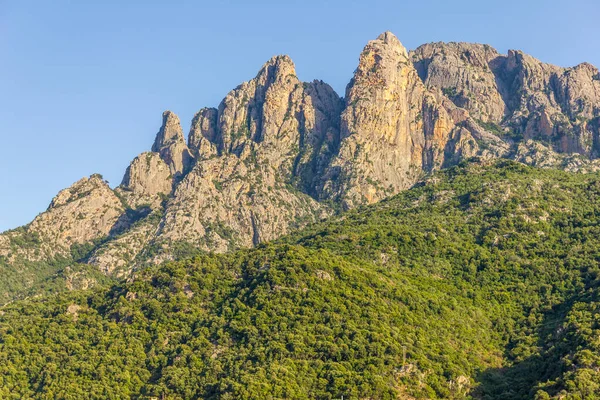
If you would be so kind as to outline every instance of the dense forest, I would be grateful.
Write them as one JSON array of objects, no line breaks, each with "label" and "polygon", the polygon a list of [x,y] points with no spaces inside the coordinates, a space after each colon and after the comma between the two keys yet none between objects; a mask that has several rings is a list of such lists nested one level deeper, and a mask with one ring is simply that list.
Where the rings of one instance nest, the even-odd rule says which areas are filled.
[{"label": "dense forest", "polygon": [[0,308],[0,399],[191,399],[384,399],[409,398],[548,399],[591,399],[600,397],[600,300],[598,296],[600,248],[600,175],[537,169],[505,160],[464,163],[435,174],[414,188],[372,206],[352,210],[270,243],[224,255],[203,254],[141,270],[127,282],[98,284],[93,289],[54,293],[14,302]]}]

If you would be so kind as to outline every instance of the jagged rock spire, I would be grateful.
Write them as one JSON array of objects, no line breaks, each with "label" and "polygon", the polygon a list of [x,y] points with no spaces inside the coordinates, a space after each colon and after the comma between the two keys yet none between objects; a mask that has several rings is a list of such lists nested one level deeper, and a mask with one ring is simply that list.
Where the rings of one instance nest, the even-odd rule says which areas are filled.
[{"label": "jagged rock spire", "polygon": [[288,230],[292,221],[313,221],[328,213],[328,209],[306,195],[290,189],[290,184],[309,192],[327,163],[335,146],[333,141],[339,139],[339,117],[343,102],[331,87],[322,82],[303,83],[298,80],[293,62],[288,56],[274,56],[263,65],[254,78],[232,90],[221,103],[218,110],[208,108],[200,110],[193,119],[189,137],[189,146],[197,157],[196,164],[175,189],[158,236],[160,240],[185,240],[197,243],[208,251],[226,251],[234,241],[237,245],[248,246],[274,238]]},{"label": "jagged rock spire", "polygon": [[155,141],[152,147],[152,151],[159,153],[161,157],[170,168],[172,176],[176,177],[180,175],[190,168],[193,161],[193,158],[188,148],[184,138],[183,133],[179,119],[176,114],[170,111],[164,111],[162,125],[156,136]]},{"label": "jagged rock spire", "polygon": [[[391,90],[402,79],[401,74],[407,74],[413,66],[408,63],[408,54],[406,49],[396,37],[390,32],[384,32],[376,39],[368,42],[361,53],[358,66],[353,77],[346,90],[346,97],[349,103],[363,96],[368,93],[356,93],[363,90],[370,92],[372,88],[379,88],[386,87]],[[356,98],[351,101],[351,97]]]},{"label": "jagged rock spire", "polygon": [[329,169],[330,178],[324,189],[327,196],[341,199],[344,207],[351,207],[367,202],[374,202],[413,184],[424,171],[441,164],[444,147],[453,124],[444,110],[427,91],[413,66],[409,61],[407,51],[398,39],[390,32],[385,32],[366,45],[360,56],[358,66],[353,77],[346,90],[346,106],[341,116],[341,139],[340,150]]},{"label": "jagged rock spire", "polygon": [[[288,104],[292,93],[299,88],[300,82],[296,76],[294,64],[288,55],[274,56],[262,66],[255,78],[239,86],[228,94],[219,107],[219,115],[218,128],[221,134],[219,141],[219,149],[221,153],[233,153],[238,154],[251,142],[279,142],[281,138],[277,138],[286,123],[290,123]],[[296,130],[292,127],[284,130]]]},{"label": "jagged rock spire", "polygon": [[154,209],[158,209],[161,205],[162,195],[169,195],[172,189],[173,181],[170,167],[164,162],[159,153],[153,152],[147,152],[141,154],[131,162],[125,173],[120,187],[116,189],[127,201],[128,205],[134,209],[141,205],[148,204]]},{"label": "jagged rock spire", "polygon": [[162,125],[156,136],[155,141],[152,147],[152,152],[160,152],[162,148],[167,147],[174,143],[185,142],[182,129],[178,116],[172,112],[167,110],[168,111],[163,112],[163,118]]}]

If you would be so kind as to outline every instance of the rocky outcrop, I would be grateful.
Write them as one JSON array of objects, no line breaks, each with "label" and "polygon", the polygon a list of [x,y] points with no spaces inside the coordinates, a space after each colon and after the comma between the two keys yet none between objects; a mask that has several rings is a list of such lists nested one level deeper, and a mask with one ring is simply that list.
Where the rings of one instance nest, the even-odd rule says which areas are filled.
[{"label": "rocky outcrop", "polygon": [[435,43],[424,45],[409,53],[394,35],[387,31],[365,46],[343,100],[323,81],[301,82],[289,56],[275,56],[265,63],[254,78],[233,89],[216,108],[201,108],[192,120],[186,143],[178,116],[167,110],[151,151],[140,154],[130,164],[119,187],[112,191],[99,175],[84,179],[58,194],[49,208],[26,227],[0,235],[0,256],[40,260],[58,255],[68,257],[71,246],[95,247],[75,260],[97,266],[104,274],[122,276],[149,259],[156,262],[171,258],[174,249],[182,242],[212,253],[256,245],[331,214],[333,209],[345,209],[378,201],[407,188],[435,169],[450,166],[470,157],[485,159],[508,157],[532,165],[587,172],[598,170],[600,151],[600,74],[596,68],[586,63],[568,69],[545,64],[517,50],[503,55],[487,45],[459,43]]},{"label": "rocky outcrop", "polygon": [[583,63],[571,68],[562,69],[560,74],[556,75],[554,83],[554,92],[558,103],[561,107],[564,113],[572,119],[583,118],[589,120],[599,116],[600,112],[600,74],[598,68],[588,63]]},{"label": "rocky outcrop", "polygon": [[330,87],[322,82],[302,83],[297,78],[294,65],[288,56],[277,56],[268,61],[260,70],[255,78],[242,84],[227,95],[218,109],[203,109],[194,116],[189,137],[190,148],[195,152],[198,161],[192,170],[178,185],[169,204],[157,238],[158,242],[188,241],[208,251],[222,252],[233,248],[250,246],[277,237],[293,228],[321,218],[330,212],[325,207],[298,189],[313,190],[319,177],[317,171],[324,166],[334,150],[339,133],[339,115],[341,108],[341,100]]},{"label": "rocky outcrop", "polygon": [[120,217],[124,211],[123,205],[108,185],[99,174],[87,178],[83,178],[67,189],[60,192],[52,201],[47,211],[37,216],[28,227],[30,231],[37,232],[49,242],[63,248],[68,248],[75,243],[85,243],[108,235],[113,231],[120,229]]},{"label": "rocky outcrop", "polygon": [[[387,32],[367,44],[360,56],[359,64],[351,81],[346,90],[346,106],[341,116],[341,140],[340,149],[328,171],[328,179],[323,188],[324,197],[334,197],[347,208],[366,203],[372,203],[412,185],[426,172],[444,164],[445,150],[455,123],[433,94],[426,89],[409,59],[406,49],[392,33]],[[456,141],[455,146],[460,146],[461,141]]]},{"label": "rocky outcrop", "polygon": [[121,184],[116,190],[126,201],[128,206],[134,209],[148,204],[152,209],[159,209],[163,199],[170,195],[173,185],[173,178],[170,167],[163,160],[158,153],[146,152],[135,158],[127,169],[124,176]]},{"label": "rocky outcrop", "polygon": [[185,141],[179,119],[175,114],[166,110],[163,114],[163,122],[152,147],[152,151],[160,154],[160,156],[170,168],[172,176],[176,178],[188,171],[193,161],[191,154]]},{"label": "rocky outcrop", "polygon": [[411,59],[424,83],[431,89],[440,89],[456,106],[466,109],[474,118],[488,124],[487,129],[508,142],[533,139],[544,142],[554,151],[561,153],[577,153],[592,159],[598,157],[600,149],[598,142],[600,133],[597,122],[600,115],[600,82],[597,69],[586,63],[570,68],[563,68],[544,63],[520,51],[510,50],[507,55],[502,55],[489,46],[463,43],[435,43],[421,46],[411,53]]},{"label": "rocky outcrop", "polygon": [[203,108],[194,116],[188,138],[189,147],[197,160],[201,160],[210,158],[218,154],[219,132],[217,126],[218,110],[214,108]]},{"label": "rocky outcrop", "polygon": [[[54,198],[46,211],[40,214],[28,225],[24,229],[16,231],[10,231],[4,234],[9,240],[22,242],[26,238],[35,238],[36,245],[17,247],[14,252],[31,260],[37,260],[59,256],[69,256],[71,246],[75,244],[82,244],[106,237],[124,227],[124,223],[121,217],[125,210],[123,204],[100,175],[96,174],[87,178],[83,178],[75,183],[70,187],[59,192]],[[6,247],[1,252],[8,256]]]}]

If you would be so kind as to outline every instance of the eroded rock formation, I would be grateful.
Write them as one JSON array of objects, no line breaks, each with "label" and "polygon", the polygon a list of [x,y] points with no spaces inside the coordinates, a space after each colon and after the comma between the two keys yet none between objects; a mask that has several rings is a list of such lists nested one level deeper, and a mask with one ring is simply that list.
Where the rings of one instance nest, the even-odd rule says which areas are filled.
[{"label": "eroded rock formation", "polygon": [[26,227],[0,234],[0,257],[36,260],[68,255],[73,246],[94,243],[94,248],[80,261],[94,265],[107,274],[123,276],[141,262],[169,259],[180,242],[211,252],[222,252],[274,239],[296,228],[332,214],[334,209],[345,209],[377,201],[406,189],[432,171],[471,157],[487,158],[506,157],[534,165],[584,171],[597,171],[600,153],[600,75],[597,68],[585,63],[569,69],[549,65],[519,51],[510,51],[504,56],[488,45],[460,43],[428,43],[409,53],[394,35],[387,31],[365,46],[343,99],[323,81],[301,82],[289,56],[275,56],[262,66],[255,77],[230,91],[217,108],[202,108],[193,118],[186,143],[178,116],[167,110],[150,152],[142,153],[131,162],[120,186],[113,190],[97,175],[83,179],[56,195],[49,208]]}]

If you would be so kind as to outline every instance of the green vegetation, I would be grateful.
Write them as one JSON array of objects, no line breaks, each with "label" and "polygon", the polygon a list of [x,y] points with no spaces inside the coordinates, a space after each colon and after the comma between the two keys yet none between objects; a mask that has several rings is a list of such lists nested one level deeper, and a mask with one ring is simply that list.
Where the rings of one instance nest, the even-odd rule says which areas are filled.
[{"label": "green vegetation", "polygon": [[458,95],[457,88],[455,87],[445,87],[447,88],[442,88],[442,91],[444,95],[450,98],[454,97]]},{"label": "green vegetation", "polygon": [[[0,305],[22,298],[38,295],[42,293],[53,293],[59,290],[58,278],[64,276],[67,267],[81,272],[86,271],[91,272],[90,279],[94,280],[101,276],[103,281],[107,281],[95,268],[77,264],[77,262],[85,258],[98,243],[92,243],[73,246],[71,250],[72,256],[68,257],[58,256],[50,258],[45,257],[45,250],[43,241],[37,233],[30,232],[27,226],[5,232],[10,244],[8,253],[0,256]],[[64,280],[61,288],[66,291]],[[23,256],[28,253],[29,257]]]},{"label": "green vegetation", "polygon": [[94,250],[100,245],[106,241],[106,238],[101,238],[90,242],[82,243],[75,243],[71,246],[70,251],[72,260],[76,262],[85,262],[91,255]]},{"label": "green vegetation", "polygon": [[372,206],[357,209],[258,248],[221,255],[203,255],[143,270],[130,282],[91,291],[76,291],[12,303],[0,309],[0,398],[79,399],[131,398],[188,399],[340,399],[452,398],[513,399],[591,399],[600,397],[600,300],[598,296],[600,269],[600,176],[536,169],[508,161],[497,161],[494,165],[462,164],[432,176],[427,183]]},{"label": "green vegetation", "polygon": [[219,181],[215,179],[212,180],[213,184],[218,191],[221,191],[223,189],[222,182]]},{"label": "green vegetation", "polygon": [[[104,237],[83,243],[75,243],[61,255],[48,256],[48,246],[36,232],[30,232],[27,226],[5,232],[10,244],[8,253],[0,256],[0,305],[19,299],[67,290],[67,283],[75,272],[79,281],[89,281],[84,287],[89,286],[93,282],[114,282],[103,274],[95,267],[85,264],[92,254],[108,241],[109,237]],[[152,212],[149,205],[143,204],[134,209],[126,207],[127,224],[122,226],[134,227],[143,223],[158,224],[163,213],[159,211]],[[198,249],[178,251],[173,254],[184,256],[196,254]],[[115,230],[112,234],[112,239],[117,239],[122,232]],[[68,283],[76,289],[80,285]]]},{"label": "green vegetation", "polygon": [[9,237],[11,248],[30,249],[34,249],[38,247],[41,243],[38,232],[31,232],[25,227],[20,227],[13,230],[9,231]]},{"label": "green vegetation", "polygon": [[485,122],[478,119],[477,123],[487,131],[492,133],[501,138],[508,139],[518,142],[523,139],[523,134],[518,132],[514,127],[506,130],[501,127],[495,123],[491,122]]},{"label": "green vegetation", "polygon": [[477,121],[479,125],[485,129],[486,130],[500,137],[504,136],[506,133],[500,126],[495,123],[491,122],[485,122],[482,120],[477,119]]},{"label": "green vegetation", "polygon": [[2,277],[0,281],[0,305],[16,300],[31,297],[38,297],[42,294],[52,294],[67,290],[69,286],[74,289],[84,288],[99,285],[114,283],[114,280],[104,275],[94,266],[78,263],[67,257],[56,257],[47,261],[29,261],[19,257],[9,263],[5,256],[0,258],[0,272]]}]

